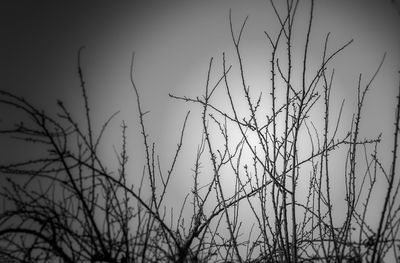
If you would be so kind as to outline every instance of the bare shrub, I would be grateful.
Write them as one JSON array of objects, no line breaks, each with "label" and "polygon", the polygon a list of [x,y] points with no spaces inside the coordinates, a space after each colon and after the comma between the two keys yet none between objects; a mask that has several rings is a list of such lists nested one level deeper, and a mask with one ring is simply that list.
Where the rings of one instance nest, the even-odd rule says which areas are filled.
[{"label": "bare shrub", "polygon": [[[279,11],[271,0],[280,28],[275,34],[264,32],[270,48],[269,74],[270,86],[264,93],[258,93],[248,83],[242,49],[247,18],[236,29],[230,12],[229,18],[232,40],[235,50],[235,64],[229,65],[224,52],[219,60],[221,73],[214,78],[216,61],[211,57],[203,93],[195,98],[170,94],[173,99],[201,106],[202,139],[193,154],[197,157],[192,169],[193,183],[180,211],[174,212],[165,200],[167,193],[174,190],[170,183],[175,171],[185,139],[185,129],[189,114],[184,115],[180,138],[168,171],[162,171],[153,143],[148,138],[145,115],[134,79],[134,56],[131,67],[131,82],[136,101],[144,147],[145,163],[140,185],[133,185],[128,181],[127,123],[121,123],[121,149],[118,153],[118,170],[109,172],[98,152],[104,132],[116,114],[111,115],[98,132],[93,130],[90,107],[80,61],[81,49],[77,58],[82,94],[85,124],[79,123],[62,102],[58,102],[59,113],[53,116],[37,108],[22,97],[6,91],[0,91],[0,103],[21,112],[27,116],[27,122],[17,122],[14,127],[1,130],[1,135],[10,135],[32,147],[42,148],[44,156],[0,165],[1,176],[18,175],[19,179],[10,178],[0,193],[3,203],[0,219],[0,257],[11,262],[228,262],[381,262],[389,253],[399,262],[399,248],[400,205],[398,197],[400,182],[396,175],[400,98],[397,102],[390,168],[383,165],[378,152],[381,135],[362,140],[360,126],[368,92],[384,61],[385,55],[376,67],[375,73],[365,81],[361,74],[355,91],[357,95],[357,103],[350,129],[346,130],[341,122],[343,103],[336,110],[331,104],[331,92],[334,86],[334,70],[329,65],[353,40],[334,48],[329,47],[329,33],[325,38],[319,64],[310,66],[310,36],[312,32],[314,1],[310,5],[309,15],[302,46],[293,49],[295,16],[300,1],[288,1],[284,11]],[[379,182],[386,186],[377,222],[369,210]],[[333,201],[333,180],[341,180],[345,189],[344,206]],[[221,107],[220,101],[214,99],[217,91],[225,94],[228,110]],[[341,161],[345,169],[341,170],[331,167]]]}]

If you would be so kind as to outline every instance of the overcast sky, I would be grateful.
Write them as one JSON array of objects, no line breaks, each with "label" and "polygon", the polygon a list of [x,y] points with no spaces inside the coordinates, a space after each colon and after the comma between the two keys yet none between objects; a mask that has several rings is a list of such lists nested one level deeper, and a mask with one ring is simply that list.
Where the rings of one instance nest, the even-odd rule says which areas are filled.
[{"label": "overcast sky", "polygon": [[[0,14],[1,40],[0,44],[1,88],[23,96],[39,107],[52,111],[60,98],[77,114],[82,113],[79,83],[77,71],[77,51],[82,46],[86,47],[82,54],[82,64],[95,121],[98,129],[101,121],[117,110],[121,110],[111,134],[107,135],[113,145],[117,145],[120,120],[126,120],[130,128],[132,159],[140,158],[141,141],[137,123],[136,101],[129,82],[129,68],[132,52],[136,54],[135,75],[144,108],[152,111],[146,116],[152,140],[157,141],[166,168],[176,146],[179,129],[189,105],[171,100],[167,93],[199,97],[203,91],[209,58],[215,56],[217,68],[221,66],[221,53],[226,52],[234,62],[228,19],[229,9],[232,8],[233,21],[237,28],[242,20],[249,14],[249,19],[243,39],[248,70],[254,85],[264,85],[268,80],[267,70],[269,55],[268,44],[262,31],[277,32],[277,22],[268,1],[132,1],[128,2],[102,1],[6,1],[1,3]],[[376,135],[382,131],[387,137],[391,135],[398,81],[397,72],[400,68],[400,17],[389,0],[349,0],[335,1],[321,0],[316,2],[312,39],[311,57],[319,57],[326,33],[331,32],[331,51],[353,38],[355,42],[337,58],[334,94],[338,102],[347,97],[346,109],[350,112],[355,97],[358,74],[362,73],[367,78],[375,71],[383,54],[387,52],[386,60],[372,90],[369,94],[368,101],[372,106],[366,109],[364,123],[367,135]],[[201,137],[201,131],[190,130],[186,144],[193,150],[182,163],[193,164],[196,146]],[[2,156],[12,159],[22,151],[9,141],[0,140]],[[299,23],[305,22],[308,0],[299,7]],[[15,117],[9,112],[0,113],[1,124],[7,123]],[[188,127],[195,127],[200,117],[192,114]],[[348,124],[351,118],[350,114],[343,117]],[[110,159],[114,158],[114,151],[110,150]]]}]

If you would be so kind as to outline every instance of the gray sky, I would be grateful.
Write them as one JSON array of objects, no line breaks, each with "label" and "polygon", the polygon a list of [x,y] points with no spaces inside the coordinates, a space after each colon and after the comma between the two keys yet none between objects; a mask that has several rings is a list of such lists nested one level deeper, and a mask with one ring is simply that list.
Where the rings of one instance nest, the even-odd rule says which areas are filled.
[{"label": "gray sky", "polygon": [[[77,72],[77,52],[80,46],[87,46],[82,55],[82,62],[96,128],[113,112],[122,110],[110,132],[106,136],[104,150],[107,161],[114,160],[114,152],[107,150],[119,144],[119,125],[121,120],[126,120],[129,127],[132,161],[140,165],[132,168],[136,172],[141,172],[141,145],[135,99],[129,83],[129,66],[132,52],[136,52],[135,75],[145,110],[151,110],[146,119],[152,140],[156,140],[165,170],[171,160],[179,135],[179,129],[189,105],[168,99],[168,93],[179,95],[200,96],[203,92],[209,58],[215,57],[216,72],[221,71],[221,54],[225,51],[230,62],[234,63],[233,46],[230,38],[228,14],[231,7],[234,25],[238,27],[243,19],[249,14],[249,18],[244,37],[243,52],[251,84],[260,87],[267,85],[269,76],[265,75],[269,52],[263,31],[276,32],[277,22],[268,1],[154,1],[99,2],[9,1],[3,2],[0,11],[2,39],[0,45],[1,89],[12,91],[30,100],[35,104],[50,111],[54,110],[56,99],[63,99],[76,115],[82,114],[79,83]],[[345,110],[350,113],[355,102],[356,86],[359,72],[367,78],[373,73],[384,53],[387,52],[387,58],[367,101],[371,107],[366,108],[364,122],[365,136],[372,136],[382,132],[387,136],[391,135],[398,81],[397,72],[400,68],[400,17],[388,0],[350,0],[334,1],[322,0],[316,1],[316,6],[312,36],[311,61],[319,58],[326,33],[331,32],[331,51],[352,38],[355,42],[339,56],[333,65],[337,69],[333,93],[336,103],[346,98]],[[194,161],[196,146],[201,137],[201,131],[196,129],[200,116],[193,110],[185,143],[188,149],[179,171],[184,178],[176,178],[177,191],[174,200],[180,200],[187,191],[179,185],[190,181],[190,167]],[[9,141],[0,140],[1,156],[12,159],[20,155],[22,150]],[[299,28],[306,20],[305,12],[309,1],[304,1],[298,12]],[[0,111],[1,125],[16,117],[13,113]],[[351,114],[343,116],[345,127],[349,127]],[[383,142],[383,146],[390,146],[391,140]]]}]

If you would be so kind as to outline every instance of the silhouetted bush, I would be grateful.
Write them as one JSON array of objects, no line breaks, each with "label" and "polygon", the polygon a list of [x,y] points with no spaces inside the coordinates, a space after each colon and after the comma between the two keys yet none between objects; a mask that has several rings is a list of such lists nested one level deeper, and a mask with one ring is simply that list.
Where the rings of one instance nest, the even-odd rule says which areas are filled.
[{"label": "silhouetted bush", "polygon": [[[232,40],[236,53],[236,64],[227,65],[225,53],[220,59],[221,72],[214,84],[212,76],[216,60],[210,59],[204,93],[194,98],[177,95],[169,95],[176,100],[194,104],[201,108],[202,139],[193,154],[197,157],[192,171],[193,183],[180,212],[174,213],[165,199],[168,192],[173,190],[170,178],[177,175],[175,171],[185,139],[185,130],[189,112],[184,119],[179,140],[170,168],[165,172],[160,167],[154,145],[149,139],[138,89],[135,84],[132,57],[131,82],[136,100],[144,149],[145,165],[140,185],[133,185],[129,181],[126,122],[121,123],[121,149],[118,155],[118,170],[109,171],[99,156],[98,148],[104,133],[115,113],[103,125],[100,131],[94,131],[84,77],[79,59],[78,67],[82,93],[85,125],[76,121],[66,106],[59,100],[58,105],[59,112],[53,116],[39,109],[23,98],[10,92],[0,90],[0,103],[20,111],[28,117],[27,123],[16,120],[13,128],[0,130],[3,136],[10,135],[26,143],[26,147],[36,147],[45,150],[45,156],[0,165],[1,176],[12,175],[0,193],[3,205],[0,217],[0,258],[6,262],[163,262],[380,262],[389,253],[399,261],[399,249],[400,205],[398,196],[400,184],[396,171],[400,99],[397,103],[390,167],[384,167],[377,152],[381,137],[360,139],[361,117],[367,94],[384,61],[384,57],[364,86],[360,75],[358,85],[355,89],[358,99],[350,129],[346,131],[340,123],[343,105],[336,109],[330,104],[334,75],[329,63],[353,41],[347,42],[331,51],[327,33],[319,65],[309,66],[309,45],[315,1],[311,1],[308,26],[305,32],[303,46],[295,48],[301,58],[293,53],[294,19],[298,5],[298,1],[287,1],[286,12],[280,13],[271,1],[281,28],[274,34],[264,32],[270,47],[269,82],[267,95],[255,93],[248,83],[241,48],[247,17],[237,31],[234,27],[233,18],[229,17]],[[386,185],[378,217],[372,217],[368,211],[378,183]],[[345,188],[344,207],[332,200],[332,177],[341,177]],[[223,109],[214,96],[217,91],[225,94],[230,110]],[[343,162],[344,170],[332,168],[332,159]],[[331,157],[338,149],[347,154]],[[188,206],[191,214],[188,218],[185,212]],[[200,173],[213,174],[201,178]]]}]

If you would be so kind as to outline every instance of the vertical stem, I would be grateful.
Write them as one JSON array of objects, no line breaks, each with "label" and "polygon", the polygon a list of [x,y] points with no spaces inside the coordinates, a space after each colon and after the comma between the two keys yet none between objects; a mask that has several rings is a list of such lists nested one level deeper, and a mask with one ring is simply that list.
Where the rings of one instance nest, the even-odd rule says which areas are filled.
[{"label": "vertical stem", "polygon": [[[399,92],[397,98],[397,105],[395,119],[395,124],[394,141],[392,154],[392,160],[391,169],[390,173],[389,180],[388,190],[387,190],[383,208],[381,214],[378,230],[376,235],[376,239],[374,245],[373,253],[372,257],[371,262],[375,262],[375,259],[377,255],[378,246],[382,233],[383,224],[386,216],[387,208],[391,194],[392,189],[394,184],[394,180],[396,168],[396,164],[398,147],[398,141],[400,125],[400,116],[399,118],[400,112],[400,83],[399,85]],[[381,259],[379,254],[376,263]]]}]

